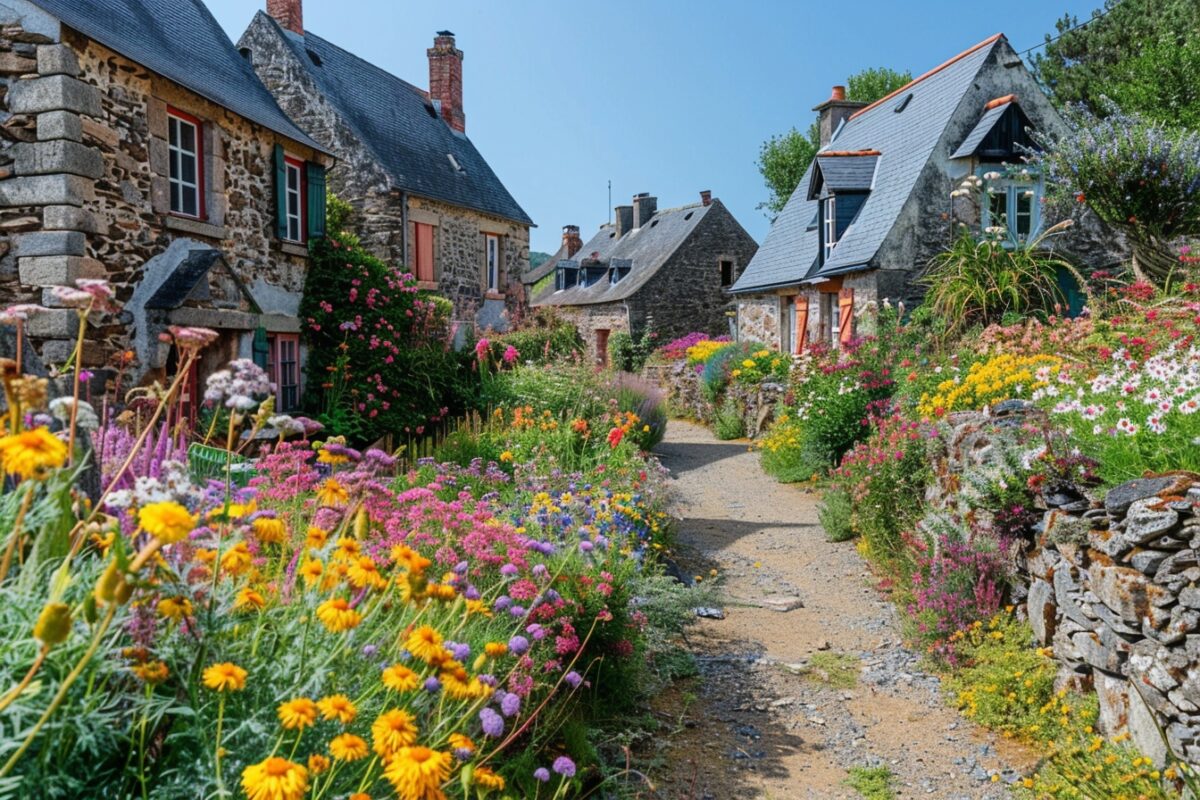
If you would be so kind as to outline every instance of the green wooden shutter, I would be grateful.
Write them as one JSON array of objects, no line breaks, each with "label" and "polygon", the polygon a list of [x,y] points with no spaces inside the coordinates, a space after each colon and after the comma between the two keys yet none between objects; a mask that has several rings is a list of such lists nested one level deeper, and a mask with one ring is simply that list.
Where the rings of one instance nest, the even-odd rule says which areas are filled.
[{"label": "green wooden shutter", "polygon": [[288,231],[286,194],[287,184],[286,165],[284,149],[281,145],[275,144],[274,152],[275,192],[276,214],[276,236],[281,239],[286,239]]},{"label": "green wooden shutter", "polygon": [[309,161],[306,165],[307,173],[307,231],[309,239],[325,237],[326,233],[326,171],[324,167],[318,164]]},{"label": "green wooden shutter", "polygon": [[264,327],[255,328],[252,345],[252,360],[259,367],[266,370],[268,366],[269,342],[267,333]]}]

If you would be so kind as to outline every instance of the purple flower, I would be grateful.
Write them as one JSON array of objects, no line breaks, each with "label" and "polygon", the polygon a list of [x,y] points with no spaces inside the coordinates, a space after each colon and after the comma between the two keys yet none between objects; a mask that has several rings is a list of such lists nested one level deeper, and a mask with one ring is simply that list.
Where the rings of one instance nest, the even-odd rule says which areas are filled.
[{"label": "purple flower", "polygon": [[565,675],[564,680],[573,688],[577,688],[583,681],[582,677],[575,671],[571,671]]},{"label": "purple flower", "polygon": [[504,723],[503,718],[492,709],[484,707],[480,712],[479,716],[483,731],[486,736],[493,738],[498,738],[504,733]]},{"label": "purple flower", "polygon": [[499,595],[493,603],[494,610],[499,611],[503,611],[510,607],[512,603],[511,598],[506,595]]},{"label": "purple flower", "polygon": [[470,645],[465,643],[447,643],[447,647],[451,650],[455,659],[460,662],[465,661],[469,658],[471,650]]},{"label": "purple flower", "polygon": [[548,573],[548,569],[545,564],[538,563],[534,566],[532,570],[534,575],[539,578],[545,578]]},{"label": "purple flower", "polygon": [[526,610],[523,606],[517,605],[513,605],[509,610],[510,615],[514,617],[520,617],[525,616]]},{"label": "purple flower", "polygon": [[552,768],[555,773],[568,778],[574,777],[576,770],[576,765],[568,756],[560,756],[552,763]]},{"label": "purple flower", "polygon": [[514,577],[520,572],[517,566],[511,563],[505,563],[500,569],[500,573],[505,577]]},{"label": "purple flower", "polygon": [[476,600],[480,599],[481,595],[478,589],[473,585],[468,585],[468,586],[464,593],[464,597],[468,600]]},{"label": "purple flower", "polygon": [[594,547],[592,541],[585,540],[580,542],[580,550],[586,553],[592,551]]},{"label": "purple flower", "polygon": [[500,703],[501,711],[505,717],[512,717],[519,713],[520,709],[520,697],[514,693],[506,693]]},{"label": "purple flower", "polygon": [[424,688],[427,692],[436,693],[440,690],[441,686],[440,681],[435,677],[431,676],[424,681]]},{"label": "purple flower", "polygon": [[546,768],[542,767],[534,770],[533,777],[540,782],[548,782],[550,778],[550,773]]},{"label": "purple flower", "polygon": [[509,650],[516,655],[521,655],[528,651],[530,646],[528,640],[522,636],[518,635],[511,638],[508,644]]}]

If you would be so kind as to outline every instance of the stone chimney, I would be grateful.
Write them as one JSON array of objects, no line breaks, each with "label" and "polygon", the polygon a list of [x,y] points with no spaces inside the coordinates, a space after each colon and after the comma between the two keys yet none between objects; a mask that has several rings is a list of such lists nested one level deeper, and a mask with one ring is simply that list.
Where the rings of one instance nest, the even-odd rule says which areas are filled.
[{"label": "stone chimney", "polygon": [[450,127],[460,132],[465,132],[465,114],[463,108],[463,79],[462,74],[463,52],[456,48],[455,37],[451,31],[439,31],[434,40],[434,46],[427,50],[430,77],[429,82],[429,97],[440,106],[440,113]]},{"label": "stone chimney", "polygon": [[701,202],[703,206],[707,206],[711,205],[712,201],[712,195],[711,190],[702,190],[700,193]]},{"label": "stone chimney", "polygon": [[837,85],[832,88],[831,97],[812,109],[819,114],[820,147],[828,144],[839,125],[856,111],[868,105],[866,102],[852,101],[846,99],[846,91],[844,86]]},{"label": "stone chimney", "polygon": [[615,220],[615,231],[618,239],[633,229],[634,213],[634,207],[631,205],[616,206],[614,210]]},{"label": "stone chimney", "polygon": [[267,12],[273,18],[284,28],[303,36],[302,0],[267,0],[266,4]]},{"label": "stone chimney", "polygon": [[565,259],[572,259],[575,255],[582,247],[583,243],[581,238],[579,226],[575,225],[566,225],[563,229],[562,246],[565,252]]},{"label": "stone chimney", "polygon": [[633,222],[634,228],[640,228],[649,222],[651,218],[657,210],[657,199],[644,192],[634,196],[633,201]]}]

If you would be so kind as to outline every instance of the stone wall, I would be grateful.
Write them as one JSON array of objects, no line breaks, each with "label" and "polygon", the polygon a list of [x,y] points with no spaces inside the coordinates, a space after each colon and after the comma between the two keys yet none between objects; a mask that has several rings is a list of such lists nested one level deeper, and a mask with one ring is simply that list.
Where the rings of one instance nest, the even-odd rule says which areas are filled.
[{"label": "stone wall", "polygon": [[[1060,685],[1097,693],[1102,733],[1111,737],[1128,732],[1134,744],[1161,765],[1166,752],[1158,729],[1165,730],[1174,753],[1194,764],[1200,763],[1200,474],[1178,473],[1133,480],[1109,490],[1102,500],[1075,486],[1050,486],[1037,497],[1041,520],[1030,539],[1021,543],[1014,557],[1014,600],[1022,601],[1039,645],[1051,647],[1060,665]],[[1012,401],[998,406],[995,413],[971,412],[953,416],[941,433],[942,454],[935,462],[940,479],[930,488],[928,499],[937,507],[952,508],[959,503],[969,475],[996,465],[1006,442],[1030,411]]]},{"label": "stone wall", "polygon": [[626,306],[621,303],[606,303],[582,306],[559,307],[559,311],[564,318],[574,324],[584,343],[585,357],[590,363],[603,363],[607,355],[600,352],[598,345],[599,331],[609,331],[609,337],[617,332],[631,333],[630,315]]},{"label": "stone wall", "polygon": [[737,334],[740,341],[759,341],[775,351],[781,348],[781,296],[776,294],[750,294],[736,296]]},{"label": "stone wall", "polygon": [[[673,414],[708,424],[713,423],[717,407],[704,396],[699,370],[683,360],[668,364],[649,363],[643,370],[643,376],[658,385],[663,391]],[[730,385],[721,399],[732,401],[741,413],[746,438],[756,438],[768,429],[773,422],[778,404],[787,394],[787,387],[780,383],[768,382],[753,386]]]},{"label": "stone wall", "polygon": [[[0,29],[0,73],[8,89],[1,102],[8,120],[0,130],[0,223],[0,302],[34,302],[54,306],[51,286],[71,284],[78,277],[108,278],[126,309],[122,315],[93,315],[89,321],[87,362],[98,366],[139,339],[146,343],[145,316],[132,306],[136,290],[173,242],[219,250],[264,313],[279,321],[292,317],[281,329],[299,330],[295,318],[307,262],[306,249],[276,239],[272,155],[278,141],[299,157],[315,161],[321,157],[162,78],[97,43],[57,24],[34,35],[15,21]],[[207,215],[204,222],[170,216],[167,192],[167,106],[190,113],[204,122]],[[59,364],[70,355],[77,323],[74,310],[60,308],[32,317],[27,330],[45,361]],[[163,364],[147,363],[150,350],[141,347],[135,373]]]}]

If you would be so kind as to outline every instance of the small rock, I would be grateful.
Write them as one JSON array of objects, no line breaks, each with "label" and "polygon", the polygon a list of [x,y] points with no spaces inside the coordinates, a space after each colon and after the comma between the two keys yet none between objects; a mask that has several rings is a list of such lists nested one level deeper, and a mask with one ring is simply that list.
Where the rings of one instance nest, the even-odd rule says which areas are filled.
[{"label": "small rock", "polygon": [[722,609],[713,607],[697,607],[695,611],[696,616],[709,619],[722,620],[726,617],[725,613]]},{"label": "small rock", "polygon": [[793,596],[780,596],[776,597],[767,597],[760,601],[760,606],[765,609],[783,613],[804,607],[804,603],[800,598]]}]

